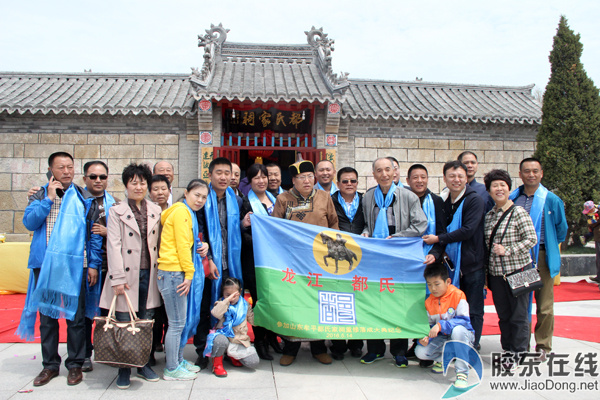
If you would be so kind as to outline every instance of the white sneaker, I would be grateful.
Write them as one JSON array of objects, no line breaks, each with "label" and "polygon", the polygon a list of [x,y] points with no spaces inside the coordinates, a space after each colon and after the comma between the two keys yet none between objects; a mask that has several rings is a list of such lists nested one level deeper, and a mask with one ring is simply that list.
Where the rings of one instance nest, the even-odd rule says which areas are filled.
[{"label": "white sneaker", "polygon": [[178,381],[192,380],[196,379],[197,375],[191,372],[179,365],[174,371],[169,371],[166,367],[163,372],[163,376],[164,380],[180,380]]}]

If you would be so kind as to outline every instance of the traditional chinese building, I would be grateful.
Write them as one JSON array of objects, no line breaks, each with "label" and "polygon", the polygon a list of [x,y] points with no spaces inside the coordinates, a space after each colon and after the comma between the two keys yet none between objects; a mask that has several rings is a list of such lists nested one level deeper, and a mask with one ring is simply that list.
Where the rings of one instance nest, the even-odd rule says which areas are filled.
[{"label": "traditional chinese building", "polygon": [[[206,176],[208,164],[213,157],[224,156],[241,165],[242,172],[257,159],[286,167],[300,157],[316,161],[325,158],[332,160],[337,167],[354,166],[359,172],[359,190],[372,186],[371,163],[376,157],[393,156],[398,159],[403,177],[411,163],[424,163],[430,170],[430,187],[435,192],[440,186],[442,164],[465,150],[472,150],[480,156],[480,174],[494,167],[505,168],[516,177],[519,161],[533,152],[542,111],[531,95],[532,86],[514,87],[349,79],[348,74],[334,74],[332,67],[333,41],[319,28],[305,32],[308,43],[294,45],[227,43],[227,30],[220,26],[212,26],[198,40],[203,52],[203,65],[189,74],[0,73],[0,232],[10,233],[9,239],[26,239],[28,235],[21,222],[28,188],[44,183],[48,155],[59,150],[70,152],[76,158],[77,182],[81,183],[81,166],[91,159],[101,159],[109,165],[111,175],[109,189],[122,198],[121,170],[130,162],[168,160],[175,166],[175,188],[183,187],[193,178]],[[292,183],[284,175],[284,184]]]}]

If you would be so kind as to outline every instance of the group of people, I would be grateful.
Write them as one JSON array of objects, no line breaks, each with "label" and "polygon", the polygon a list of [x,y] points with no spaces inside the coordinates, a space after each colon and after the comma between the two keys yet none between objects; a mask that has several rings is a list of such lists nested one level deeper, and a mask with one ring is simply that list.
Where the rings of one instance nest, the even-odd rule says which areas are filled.
[{"label": "group of people", "polygon": [[[300,161],[288,167],[293,187],[286,191],[281,188],[281,168],[274,164],[252,164],[240,181],[240,168],[225,158],[216,158],[209,164],[209,183],[197,178],[189,182],[179,202],[172,196],[173,168],[168,162],[159,162],[152,168],[144,164],[131,164],[121,172],[126,198],[120,202],[106,191],[109,175],[108,165],[98,160],[84,164],[84,189],[74,183],[74,162],[71,154],[60,152],[49,156],[49,183],[32,191],[23,219],[25,226],[34,232],[28,268],[32,269],[25,308],[17,334],[30,339],[39,310],[43,371],[34,379],[34,386],[42,386],[58,375],[61,361],[58,351],[58,318],[67,317],[68,385],[79,384],[83,372],[92,371],[92,318],[100,313],[106,316],[115,295],[117,320],[129,320],[127,294],[139,318],[156,319],[153,351],[146,365],[137,369],[137,376],[148,381],[157,381],[155,351],[165,350],[164,380],[191,380],[212,361],[212,371],[217,377],[227,376],[222,360],[227,359],[235,366],[256,367],[260,359],[273,360],[268,348],[282,354],[279,362],[283,367],[293,364],[302,342],[288,340],[262,327],[253,325],[255,346],[251,346],[247,323],[253,324],[252,306],[243,298],[247,289],[254,305],[260,301],[254,269],[251,213],[301,222],[375,238],[423,237],[424,275],[430,295],[425,304],[431,327],[428,337],[413,340],[390,337],[390,352],[397,367],[408,367],[408,358],[417,357],[422,367],[432,367],[432,372],[442,372],[440,361],[444,340],[462,340],[478,350],[483,324],[485,288],[490,287],[499,318],[502,349],[507,353],[502,368],[516,369],[523,354],[529,350],[530,333],[529,295],[513,297],[504,276],[515,272],[537,267],[545,286],[536,292],[537,320],[534,330],[538,361],[544,362],[553,345],[553,277],[560,271],[559,243],[565,239],[567,227],[563,202],[541,184],[543,172],[541,162],[531,157],[520,162],[519,175],[524,184],[511,192],[512,180],[507,171],[495,169],[486,173],[483,184],[475,180],[478,167],[477,154],[467,151],[443,166],[444,189],[439,196],[430,191],[428,169],[419,163],[408,168],[405,184],[400,183],[399,164],[393,157],[374,159],[372,169],[377,185],[362,194],[357,191],[359,174],[352,166],[336,170],[331,161]],[[333,340],[329,349],[324,341],[309,341],[313,358],[325,365],[344,358],[346,352],[368,365],[385,357],[385,340],[367,340],[365,355],[362,340]],[[191,336],[198,356],[194,364],[183,358],[183,348]],[[117,386],[124,390],[130,386],[130,368],[119,368]],[[465,387],[469,368],[458,361],[456,387]]]}]

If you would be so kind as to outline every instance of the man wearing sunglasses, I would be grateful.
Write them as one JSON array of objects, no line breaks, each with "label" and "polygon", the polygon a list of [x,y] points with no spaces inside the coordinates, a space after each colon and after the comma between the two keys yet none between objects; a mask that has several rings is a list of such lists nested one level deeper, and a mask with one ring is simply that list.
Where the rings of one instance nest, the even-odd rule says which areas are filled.
[{"label": "man wearing sunglasses", "polygon": [[[364,228],[364,217],[362,205],[362,194],[357,192],[358,178],[358,173],[354,168],[348,167],[344,167],[337,172],[338,190],[331,196],[338,218],[338,224],[341,231],[349,232],[360,235]],[[363,340],[332,340],[332,344],[330,348],[332,358],[336,360],[343,360],[345,351],[350,350],[351,357],[358,358],[362,357]]]},{"label": "man wearing sunglasses", "polygon": [[[95,199],[96,204],[95,211],[91,218],[94,222],[90,231],[102,237],[102,264],[99,289],[103,288],[107,273],[107,253],[106,244],[107,232],[106,223],[108,216],[108,210],[117,200],[106,191],[108,184],[108,166],[103,162],[98,160],[87,162],[84,166],[84,175],[83,180],[85,184],[85,188]],[[91,358],[93,349],[92,340],[92,319],[86,317],[86,350],[85,359],[82,368],[82,372],[89,372],[93,370]],[[106,310],[102,310],[101,313],[106,313]]]}]

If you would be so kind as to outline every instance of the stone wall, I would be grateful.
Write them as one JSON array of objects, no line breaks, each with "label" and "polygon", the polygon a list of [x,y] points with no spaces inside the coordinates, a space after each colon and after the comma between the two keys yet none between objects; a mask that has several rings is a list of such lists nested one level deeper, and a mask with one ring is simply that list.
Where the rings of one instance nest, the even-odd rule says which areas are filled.
[{"label": "stone wall", "polygon": [[338,151],[344,155],[338,163],[337,168],[353,164],[359,173],[359,190],[363,191],[377,184],[372,177],[372,161],[379,157],[393,156],[400,162],[401,182],[405,183],[406,172],[413,163],[421,163],[428,168],[430,177],[429,188],[436,193],[445,186],[442,179],[442,169],[445,162],[456,158],[462,151],[469,150],[477,154],[480,165],[478,171],[477,178],[482,181],[484,173],[495,168],[507,169],[513,178],[513,187],[522,184],[518,178],[518,167],[521,160],[532,155],[535,149],[535,138],[538,126],[524,125],[480,123],[412,121],[347,119],[340,125],[347,125],[349,133],[347,142],[339,144]]},{"label": "stone wall", "polygon": [[[152,165],[157,161],[166,160],[173,164],[175,171],[174,187],[179,188],[180,166],[185,169],[185,183],[191,175],[197,178],[197,123],[194,115],[189,119],[183,116],[131,115],[70,115],[14,114],[0,113],[0,232],[8,232],[8,240],[26,240],[29,233],[22,224],[23,212],[27,204],[26,192],[29,188],[46,184],[47,157],[55,151],[66,151],[75,157],[75,183],[82,185],[82,166],[89,160],[102,160],[108,164],[110,173],[108,190],[117,197],[122,198],[124,189],[120,175],[124,167],[132,162],[147,162]],[[190,142],[187,137],[188,132],[196,134],[195,141],[193,135]],[[180,188],[174,194],[182,193]]]},{"label": "stone wall", "polygon": [[[189,180],[197,178],[199,169],[199,147],[198,135],[201,122],[198,116],[116,115],[70,115],[14,114],[0,113],[0,232],[7,232],[9,240],[28,240],[28,232],[22,224],[23,211],[27,204],[26,193],[28,189],[46,183],[47,157],[55,151],[67,151],[75,157],[76,183],[82,184],[82,167],[85,162],[98,159],[107,162],[110,170],[109,191],[122,199],[124,187],[119,174],[129,162],[147,162],[152,164],[162,159],[172,163],[175,169],[174,196],[178,197]],[[493,123],[438,122],[348,118],[340,120],[337,153],[337,168],[353,166],[359,171],[359,191],[375,185],[371,170],[372,161],[378,157],[393,156],[399,159],[402,183],[410,164],[423,163],[430,170],[430,189],[436,193],[443,187],[442,174],[443,163],[456,157],[463,150],[472,150],[478,155],[480,163],[478,178],[493,167],[507,169],[518,185],[518,163],[534,151],[537,126]],[[318,147],[324,149],[326,110],[317,109],[315,121]],[[221,108],[215,105],[212,114],[213,147],[220,143],[221,119]]]}]

